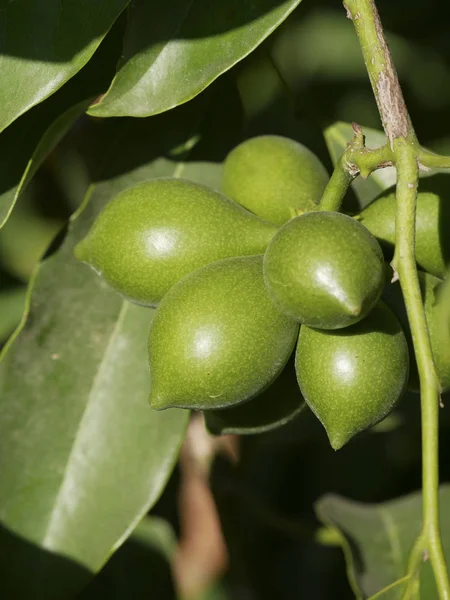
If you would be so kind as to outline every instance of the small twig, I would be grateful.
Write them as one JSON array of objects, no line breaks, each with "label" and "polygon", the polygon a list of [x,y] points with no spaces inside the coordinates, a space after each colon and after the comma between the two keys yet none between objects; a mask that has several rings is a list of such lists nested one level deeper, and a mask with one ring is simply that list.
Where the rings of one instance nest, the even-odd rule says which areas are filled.
[{"label": "small twig", "polygon": [[345,150],[337,162],[332,175],[324,191],[320,204],[319,209],[329,211],[338,211],[340,208],[346,193],[352,181],[359,175],[365,179],[375,170],[393,165],[393,155],[389,145],[386,145],[372,150],[365,147],[365,141],[362,129],[359,125],[353,123],[354,137]]}]

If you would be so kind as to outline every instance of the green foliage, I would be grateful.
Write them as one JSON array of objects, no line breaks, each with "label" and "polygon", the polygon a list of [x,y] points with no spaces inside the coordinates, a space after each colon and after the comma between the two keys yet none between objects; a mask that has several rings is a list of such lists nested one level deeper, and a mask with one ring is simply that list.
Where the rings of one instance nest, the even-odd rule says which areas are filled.
[{"label": "green foliage", "polygon": [[192,99],[218,77],[247,55],[271,33],[289,14],[299,4],[301,0],[260,0],[256,2],[245,2],[234,0],[212,5],[208,0],[177,0],[171,3],[149,3],[145,0],[138,0],[131,3],[124,45],[124,53],[115,78],[106,94],[90,108],[90,114],[101,117],[122,116],[143,117],[163,112]]},{"label": "green foliage", "polygon": [[291,139],[278,136],[260,136],[245,141],[232,150],[224,162],[223,189],[225,193],[254,213],[268,220],[280,225],[299,214],[316,208],[328,180],[328,174],[318,158],[305,146]]},{"label": "green foliage", "polygon": [[0,122],[0,132],[12,122],[32,107],[46,99],[79,71],[89,60],[114,22],[128,3],[128,0],[104,0],[93,3],[88,1],[74,2],[70,0],[49,0],[45,4],[19,1],[7,2],[1,12],[1,29],[3,33],[2,56],[2,71],[0,91],[0,104],[2,108]]},{"label": "green foliage", "polygon": [[[187,421],[187,414],[177,411],[159,414],[146,410],[149,379],[146,361],[146,331],[152,318],[152,311],[131,305],[111,292],[94,273],[89,272],[72,257],[73,245],[87,232],[95,213],[129,181],[127,175],[122,181],[106,182],[91,190],[89,205],[72,224],[70,232],[58,253],[44,262],[33,278],[31,295],[27,305],[27,320],[5,349],[0,368],[0,450],[2,477],[0,485],[1,519],[5,533],[2,539],[5,572],[0,582],[5,596],[20,572],[22,561],[31,553],[30,544],[41,548],[43,566],[34,577],[20,578],[16,593],[59,598],[79,589],[87,580],[89,572],[96,572],[158,497],[175,461]],[[61,564],[50,553],[62,554],[74,561]],[[117,481],[126,494],[118,493]],[[28,376],[21,377],[26,364]]]},{"label": "green foliage", "polygon": [[152,379],[150,405],[156,409],[175,407],[205,409],[220,408],[250,400],[259,393],[277,377],[285,365],[293,349],[299,328],[292,319],[282,314],[269,299],[264,285],[261,256],[224,259],[198,269],[176,284],[165,296],[158,308],[150,329],[149,342],[150,368]]},{"label": "green foliage", "polygon": [[156,305],[168,290],[183,277],[200,266],[222,258],[263,253],[276,229],[273,225],[257,218],[218,192],[198,184],[174,178],[161,178],[129,188],[122,193],[102,211],[88,235],[75,249],[75,256],[87,263],[115,289],[131,300],[144,305]]},{"label": "green foliage", "polygon": [[366,229],[345,214],[328,212],[311,212],[291,220],[280,229],[269,244],[264,257],[264,277],[269,293],[278,306],[288,315],[306,325],[323,329],[336,329],[349,326],[366,316],[379,298],[383,286],[384,270],[381,250],[375,239]]},{"label": "green foliage", "polygon": [[[342,541],[356,595],[360,598],[368,598],[396,581],[402,579],[405,573],[410,548],[420,529],[421,521],[421,494],[417,493],[405,497],[374,505],[366,505],[348,500],[331,494],[320,499],[316,505],[316,513],[323,522],[336,528],[343,534]],[[443,508],[441,523],[446,555],[450,554],[450,513],[447,508],[450,500],[450,487],[444,484],[440,490],[440,501]],[[424,564],[420,581],[420,598],[432,599],[436,598],[436,590],[431,570],[428,564]],[[404,586],[400,584],[381,597],[383,599],[400,600]]]},{"label": "green foliage", "polygon": [[357,433],[380,421],[392,408],[401,396],[408,378],[409,359],[406,339],[396,318],[385,305],[379,302],[366,318],[355,325],[338,331],[325,331],[302,326],[296,353],[296,370],[301,391],[308,405],[324,425],[333,448],[338,450]]}]

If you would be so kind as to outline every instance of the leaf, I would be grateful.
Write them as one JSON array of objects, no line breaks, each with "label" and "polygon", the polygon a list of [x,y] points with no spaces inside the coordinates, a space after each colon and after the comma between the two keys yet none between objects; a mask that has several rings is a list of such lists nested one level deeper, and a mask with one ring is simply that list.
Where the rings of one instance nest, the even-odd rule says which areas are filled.
[{"label": "leaf", "polygon": [[5,347],[0,364],[0,546],[0,596],[11,598],[44,597],[49,600],[62,600],[78,591],[123,542],[160,494],[171,471],[184,435],[188,412],[176,410],[153,412],[148,405],[150,380],[147,362],[147,336],[153,310],[132,305],[110,290],[94,272],[73,258],[72,248],[86,233],[101,208],[124,187],[158,176],[181,176],[198,181],[214,181],[217,165],[199,161],[187,164],[188,153],[178,154],[176,161],[163,157],[193,138],[205,113],[206,96],[175,111],[147,120],[124,119],[95,123],[96,150],[103,166],[83,205],[71,221],[68,234],[59,250],[40,265],[31,283],[25,319],[20,329]]},{"label": "leaf", "polygon": [[[159,129],[154,125],[121,123],[121,137],[108,143],[114,156],[107,162],[110,178],[91,188],[89,201],[72,221],[67,237],[58,252],[42,263],[32,281],[26,319],[21,329],[5,348],[0,368],[0,516],[4,530],[1,590],[6,598],[13,588],[17,597],[65,598],[83,585],[91,573],[99,570],[110,553],[118,547],[160,494],[174,464],[188,418],[187,411],[170,410],[158,413],[148,407],[149,377],[147,358],[147,331],[154,311],[130,304],[111,291],[95,273],[72,257],[72,247],[85,234],[99,210],[124,187],[151,177],[176,174],[189,177],[190,165],[156,157],[161,154],[148,142],[153,136],[166,142],[171,137],[168,119],[161,119]],[[144,165],[141,152],[143,141],[153,160]],[[195,163],[192,168],[197,179],[208,169]],[[123,168],[136,152],[134,169]],[[124,133],[124,124],[134,131],[127,137]]]},{"label": "leaf", "polygon": [[[374,172],[365,180],[358,176],[353,182],[352,186],[358,199],[361,210],[382,192],[392,186],[396,184],[396,172],[394,167],[388,167]],[[338,159],[346,148],[348,142],[350,142],[354,134],[351,123],[337,122],[327,128],[324,133],[325,139],[333,164],[335,164]],[[366,138],[366,146],[369,148],[375,148],[386,144],[386,138],[383,132],[371,128],[363,127],[363,131]]]},{"label": "leaf", "polygon": [[[409,552],[420,530],[422,518],[422,505],[420,492],[408,496],[376,505],[357,503],[332,494],[326,495],[316,503],[316,512],[320,520],[324,523],[338,528],[342,534],[342,544],[346,558],[350,581],[357,592],[366,598],[400,580],[406,575]],[[444,485],[440,487],[441,528],[445,554],[450,557],[450,485]],[[437,594],[431,569],[428,563],[424,563],[421,572],[421,597],[431,600],[437,599]],[[400,599],[404,585],[400,583],[380,597],[392,600]]]},{"label": "leaf", "polygon": [[89,60],[112,25],[128,3],[128,0],[99,0],[95,2],[88,0],[47,0],[43,2],[31,2],[27,0],[16,0],[12,2],[3,2],[0,14],[0,27],[2,43],[0,61],[0,105],[2,109],[0,119],[0,132],[22,114],[51,95],[80,70]]},{"label": "leaf", "polygon": [[151,3],[144,0],[137,0],[130,5],[129,20],[124,47],[124,54],[116,76],[106,94],[90,108],[89,113],[100,117],[127,116],[143,117],[166,111],[191,99],[202,91],[214,80],[250,53],[281,24],[300,2],[300,0],[261,0],[255,1],[229,0],[225,2],[212,3],[208,0],[174,0],[170,2]]},{"label": "leaf", "polygon": [[20,286],[10,289],[2,290],[0,293],[0,344],[11,334],[15,327],[19,324],[25,303],[25,287]]},{"label": "leaf", "polygon": [[176,542],[174,532],[168,523],[159,517],[145,517],[138,525],[124,544],[113,556],[97,576],[77,598],[79,600],[122,600],[126,598],[156,598],[160,600],[175,600],[176,596],[174,584],[171,573],[171,564]]},{"label": "leaf", "polygon": [[51,97],[23,115],[0,134],[0,152],[2,159],[0,166],[0,228],[6,222],[17,200],[24,191],[40,165],[85,110],[89,104],[102,90],[112,77],[116,59],[119,53],[120,31],[115,28],[101,46],[87,66]]}]

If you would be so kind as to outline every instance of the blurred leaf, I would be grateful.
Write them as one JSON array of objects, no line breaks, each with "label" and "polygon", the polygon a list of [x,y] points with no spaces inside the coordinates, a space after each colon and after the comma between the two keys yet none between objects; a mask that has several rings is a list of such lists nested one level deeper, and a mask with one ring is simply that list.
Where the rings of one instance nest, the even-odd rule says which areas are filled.
[{"label": "blurred leaf", "polygon": [[[382,192],[396,183],[396,172],[394,167],[388,167],[376,171],[365,180],[358,176],[352,184],[354,190],[358,199],[361,210]],[[338,159],[345,149],[347,145],[351,140],[354,134],[351,123],[337,122],[326,129],[324,133],[325,138],[333,164],[335,164]],[[369,148],[375,148],[386,144],[386,138],[383,132],[365,127],[362,128],[366,137],[366,146]]]},{"label": "blurred leaf", "polygon": [[204,411],[205,426],[213,435],[234,434],[256,434],[268,431],[284,425],[299,415],[306,406],[298,386],[293,362],[289,362],[279,377],[263,392],[255,398],[243,404],[225,409]]},{"label": "blurred leaf", "polygon": [[[405,576],[409,552],[420,530],[422,519],[422,500],[420,492],[408,496],[376,505],[357,503],[332,494],[322,497],[316,504],[316,512],[320,520],[324,523],[338,528],[343,535],[342,543],[349,571],[350,582],[363,597],[371,596]],[[440,488],[441,528],[445,554],[450,557],[450,485],[445,485]],[[438,598],[431,569],[428,563],[423,564],[421,574],[421,597],[431,600]],[[400,584],[381,597],[395,600],[400,598],[403,586]]]},{"label": "blurred leaf", "polygon": [[173,113],[146,120],[109,120],[97,147],[103,167],[97,183],[91,187],[82,208],[71,221],[68,235],[58,251],[42,263],[31,282],[27,321],[5,347],[0,368],[0,517],[8,534],[3,542],[4,557],[1,561],[0,592],[14,589],[18,598],[41,597],[60,600],[82,588],[91,573],[98,571],[109,555],[117,549],[160,494],[171,471],[182,439],[189,412],[180,410],[152,411],[148,405],[150,380],[147,362],[147,334],[154,310],[131,304],[112,291],[93,271],[73,258],[72,247],[84,236],[101,208],[122,189],[140,181],[159,176],[181,176],[199,181],[212,179],[210,172],[217,173],[216,164],[180,162],[161,157],[181,143],[180,135],[189,140],[203,114],[204,104],[202,100]]},{"label": "blurred leaf", "polygon": [[171,563],[176,541],[174,533],[169,524],[161,518],[153,517],[144,517],[121,548],[115,553],[102,570],[77,598],[81,600],[122,600],[128,598],[154,598],[160,600],[176,600],[176,595],[171,573]]},{"label": "blurred leaf", "polygon": [[[114,72],[115,64],[120,51],[121,33],[120,27],[114,27],[93,57],[83,69],[65,85],[48,99],[42,102],[23,115],[0,134],[0,152],[2,159],[0,166],[0,227],[2,227],[9,216],[18,198],[24,191],[40,165],[85,110],[89,104],[108,84]],[[14,6],[23,3],[15,1]]]},{"label": "blurred leaf", "polygon": [[89,60],[112,25],[127,4],[129,0],[103,0],[95,2],[88,0],[47,0],[43,2],[31,2],[27,0],[16,0],[12,2],[3,2],[0,14],[0,28],[2,32],[2,53],[0,59],[0,105],[2,109],[0,119],[0,132],[22,114],[52,94],[79,71]]},{"label": "blurred leaf", "polygon": [[24,309],[25,303],[26,290],[25,287],[17,287],[10,289],[0,291],[0,344],[8,337],[19,323]]},{"label": "blurred leaf", "polygon": [[116,76],[107,92],[89,111],[92,115],[105,117],[118,116],[148,116],[168,110],[193,98],[219,76],[247,55],[277,28],[301,1],[299,0],[260,0],[253,2],[238,0],[216,3],[212,3],[207,0],[175,0],[163,3],[150,3],[145,0],[137,0],[131,4],[123,57]]},{"label": "blurred leaf", "polygon": [[0,231],[0,251],[3,266],[12,274],[24,282],[28,281],[37,264],[52,240],[63,225],[61,220],[46,218],[37,212],[33,204],[33,185],[24,194],[23,200],[12,214],[5,226]]}]

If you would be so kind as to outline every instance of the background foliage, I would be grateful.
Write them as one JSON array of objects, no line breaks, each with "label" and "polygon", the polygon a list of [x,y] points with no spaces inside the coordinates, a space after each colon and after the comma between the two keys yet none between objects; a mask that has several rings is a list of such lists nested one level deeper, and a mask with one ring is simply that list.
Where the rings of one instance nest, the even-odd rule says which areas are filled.
[{"label": "background foliage", "polygon": [[[372,129],[367,142],[379,143],[379,119],[354,32],[339,3],[331,0],[223,2],[218,13],[208,14],[208,2],[47,1],[43,3],[18,0],[1,5],[0,107],[0,222],[6,222],[0,233],[0,343],[4,346],[0,370],[0,596],[7,598],[140,598],[176,598],[170,567],[180,526],[177,500],[181,472],[171,469],[187,423],[185,412],[150,413],[146,400],[149,384],[145,346],[151,310],[132,307],[108,290],[94,274],[71,258],[71,249],[98,211],[119,190],[135,182],[160,175],[182,176],[220,188],[221,162],[234,144],[257,134],[274,133],[296,138],[317,153],[329,169],[349,138],[351,121]],[[209,599],[341,599],[368,596],[400,576],[414,528],[420,517],[418,496],[393,501],[420,489],[420,431],[418,395],[407,395],[389,418],[336,453],[331,450],[322,427],[306,409],[290,424],[271,432],[242,437],[238,465],[219,455],[212,466],[211,481],[229,551],[228,571],[209,593]],[[377,1],[419,140],[433,150],[450,153],[450,46],[446,0],[422,3]],[[355,184],[346,201],[346,209],[354,213],[394,180],[388,169]],[[442,410],[441,478],[450,482],[450,417]],[[444,539],[450,540],[449,490],[442,488]],[[425,573],[424,598],[434,598]],[[21,329],[7,342],[26,310]],[[350,562],[347,576],[341,543]],[[399,587],[384,597],[398,598]]]}]

